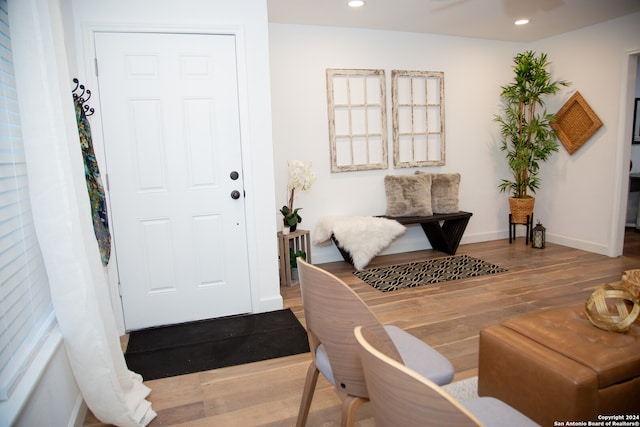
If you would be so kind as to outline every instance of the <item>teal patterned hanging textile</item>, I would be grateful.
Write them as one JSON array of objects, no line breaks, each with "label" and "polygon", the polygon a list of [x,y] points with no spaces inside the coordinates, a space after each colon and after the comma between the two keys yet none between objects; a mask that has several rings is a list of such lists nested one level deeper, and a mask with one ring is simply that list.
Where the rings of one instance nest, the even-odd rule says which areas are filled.
[{"label": "teal patterned hanging textile", "polygon": [[98,165],[93,148],[90,125],[87,117],[94,113],[94,109],[84,103],[91,97],[91,91],[85,89],[84,85],[79,85],[78,80],[74,79],[76,86],[73,91],[74,104],[79,133],[80,144],[84,160],[85,179],[90,201],[94,231],[99,247],[102,264],[106,266],[110,260],[111,239],[108,222],[108,216],[106,207],[105,194],[102,184]]}]

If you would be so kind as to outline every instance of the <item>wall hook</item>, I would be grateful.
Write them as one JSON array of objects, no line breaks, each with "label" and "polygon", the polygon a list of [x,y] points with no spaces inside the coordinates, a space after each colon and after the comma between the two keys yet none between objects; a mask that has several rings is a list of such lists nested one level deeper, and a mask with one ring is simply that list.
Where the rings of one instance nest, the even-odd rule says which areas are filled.
[{"label": "wall hook", "polygon": [[81,106],[85,113],[85,116],[88,117],[94,114],[95,110],[85,103],[91,98],[91,91],[82,84],[80,84],[78,79],[74,78],[72,82],[76,84],[72,91],[74,100],[76,102]]}]

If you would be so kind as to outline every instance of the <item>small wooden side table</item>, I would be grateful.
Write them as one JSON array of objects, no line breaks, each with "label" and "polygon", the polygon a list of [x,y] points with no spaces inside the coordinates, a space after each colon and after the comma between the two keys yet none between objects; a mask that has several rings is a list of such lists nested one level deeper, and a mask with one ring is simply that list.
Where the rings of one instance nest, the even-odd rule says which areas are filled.
[{"label": "small wooden side table", "polygon": [[311,249],[310,234],[309,230],[298,229],[295,231],[285,235],[280,231],[277,234],[278,239],[279,261],[280,285],[283,286],[292,286],[298,283],[297,279],[293,281],[291,276],[290,251],[298,252],[301,251],[306,253],[306,261],[311,263]]}]

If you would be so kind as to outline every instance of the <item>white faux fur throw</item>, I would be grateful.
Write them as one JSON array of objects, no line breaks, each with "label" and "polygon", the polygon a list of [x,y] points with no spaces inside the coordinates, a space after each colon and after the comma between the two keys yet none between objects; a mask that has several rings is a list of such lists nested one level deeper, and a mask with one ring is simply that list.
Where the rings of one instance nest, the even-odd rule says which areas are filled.
[{"label": "white faux fur throw", "polygon": [[394,239],[405,232],[406,227],[396,221],[377,217],[351,216],[329,216],[320,218],[317,223],[313,238],[313,243],[318,244],[328,241],[333,234],[343,249],[350,253],[355,269],[361,270],[383,249],[387,247]]}]

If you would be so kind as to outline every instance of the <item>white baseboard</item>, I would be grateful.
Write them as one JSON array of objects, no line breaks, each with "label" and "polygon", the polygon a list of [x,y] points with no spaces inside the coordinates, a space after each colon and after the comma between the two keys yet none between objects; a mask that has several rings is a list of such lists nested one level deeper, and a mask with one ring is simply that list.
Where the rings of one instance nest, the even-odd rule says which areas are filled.
[{"label": "white baseboard", "polygon": [[75,403],[74,407],[72,411],[68,425],[70,427],[82,427],[86,418],[88,412],[88,408],[82,397],[79,395]]}]

